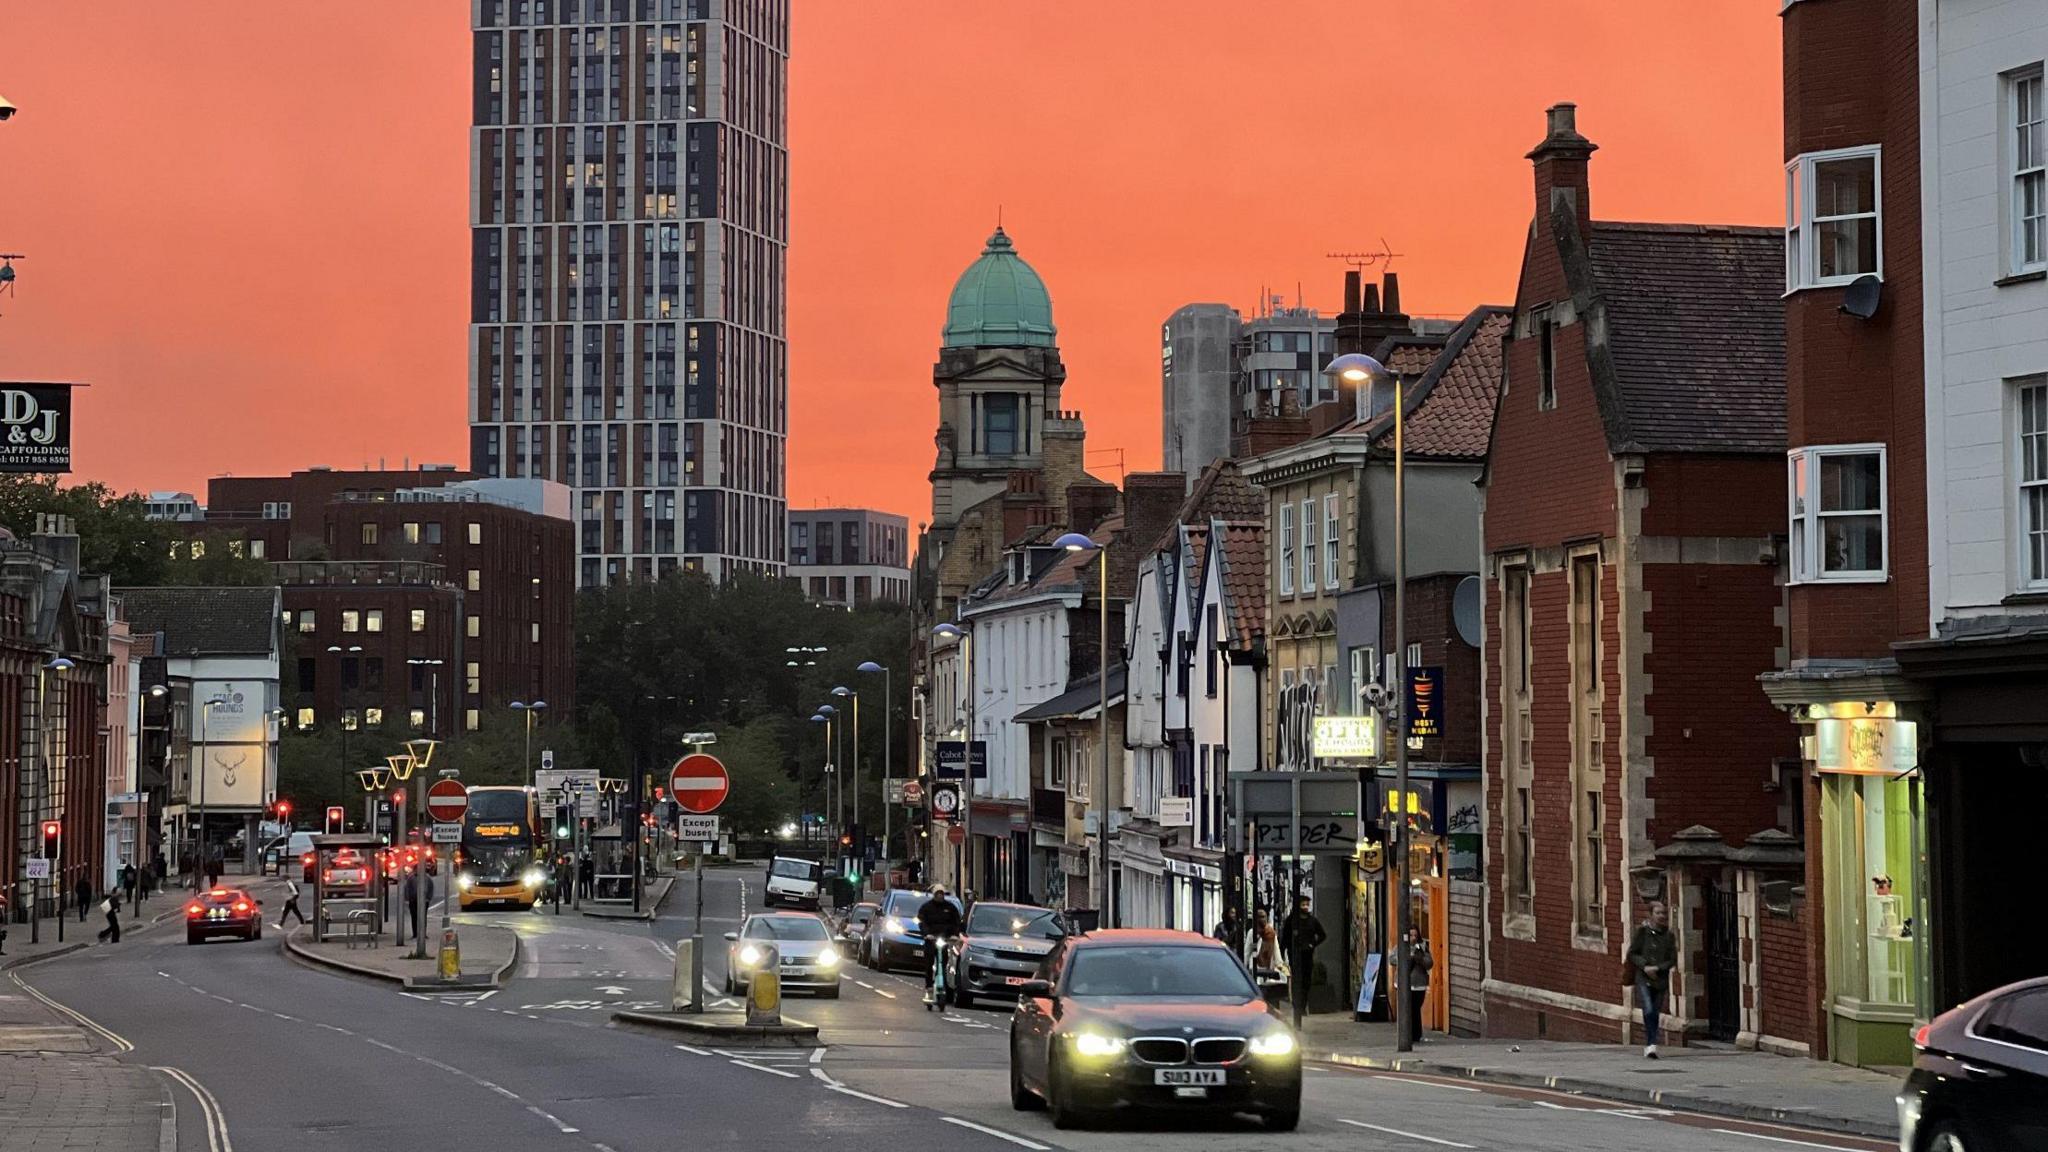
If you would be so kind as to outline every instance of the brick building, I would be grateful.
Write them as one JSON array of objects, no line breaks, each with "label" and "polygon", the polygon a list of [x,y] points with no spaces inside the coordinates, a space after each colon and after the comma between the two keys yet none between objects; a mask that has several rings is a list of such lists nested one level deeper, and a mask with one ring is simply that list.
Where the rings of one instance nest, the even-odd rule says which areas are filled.
[{"label": "brick building", "polygon": [[475,730],[485,711],[515,701],[541,700],[564,712],[572,705],[576,540],[566,488],[542,479],[475,479],[452,469],[433,467],[412,471],[303,470],[287,476],[210,480],[207,518],[182,526],[195,537],[240,540],[248,555],[270,560],[283,592],[287,648],[283,707],[300,729],[327,722],[406,735]]},{"label": "brick building", "polygon": [[1919,7],[1909,0],[1856,3],[1804,0],[1783,12],[1785,138],[1788,207],[1785,282],[1787,473],[1787,669],[1763,677],[1764,689],[1802,737],[1804,888],[1800,911],[1809,924],[1812,995],[1798,1015],[1777,1020],[1770,1029],[1820,1055],[1854,1063],[1908,1063],[1913,1020],[1928,1014],[1923,956],[1926,877],[1915,861],[1925,849],[1917,746],[1928,693],[1904,678],[1891,645],[1927,636],[1929,588],[1921,236]]},{"label": "brick building", "polygon": [[[1734,1039],[1742,1029],[1753,927],[1738,916],[1725,845],[1766,855],[1779,846],[1747,841],[1792,819],[1780,767],[1798,749],[1793,734],[1756,689],[1756,677],[1779,666],[1783,641],[1778,563],[1785,477],[1783,239],[1779,229],[1594,221],[1587,169],[1595,145],[1576,130],[1572,104],[1550,108],[1546,138],[1532,151],[1535,214],[1524,257],[1484,484],[1488,931],[1487,1028],[1493,1034],[1610,1040],[1635,1014],[1618,982],[1619,964],[1644,896],[1668,896],[1682,953],[1668,1012],[1678,1036],[1695,1030]],[[1692,868],[1703,848],[1716,866]]]}]

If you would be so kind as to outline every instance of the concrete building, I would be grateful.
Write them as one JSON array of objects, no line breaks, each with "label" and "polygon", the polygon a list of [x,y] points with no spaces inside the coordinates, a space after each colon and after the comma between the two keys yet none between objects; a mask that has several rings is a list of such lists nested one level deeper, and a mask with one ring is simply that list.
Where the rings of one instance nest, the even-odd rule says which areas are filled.
[{"label": "concrete building", "polygon": [[869,509],[795,509],[788,514],[788,576],[800,582],[809,600],[852,607],[876,601],[909,604],[911,576],[908,557],[908,520],[904,517]]},{"label": "concrete building", "polygon": [[120,598],[110,598],[106,620],[108,652],[102,761],[105,772],[106,818],[102,860],[106,875],[115,877],[124,863],[140,864],[145,858],[146,838],[142,832],[145,813],[140,801],[138,732],[142,717],[138,691],[142,662]]},{"label": "concrete building", "polygon": [[580,585],[652,579],[672,571],[781,573],[783,567],[787,382],[785,275],[788,167],[786,135],[788,0],[562,0],[471,0],[474,49],[472,142],[470,376],[471,468],[483,477],[546,477],[574,488],[581,557],[574,574]]},{"label": "concrete building", "polygon": [[[1927,869],[1911,881],[1922,903],[1901,908],[1925,943],[1882,947],[1912,954],[1907,991],[1919,1019],[2006,982],[2039,974],[2048,931],[2036,918],[2013,922],[2010,894],[2040,889],[2045,867],[2029,836],[1984,835],[2048,808],[2048,485],[2048,31],[2048,7],[1972,0],[1923,0],[1906,8],[1918,21],[1918,149],[1924,308],[1924,371],[1929,638],[1894,647],[1903,672],[1930,700],[1918,738],[1926,799],[1924,839],[1904,845]],[[1886,209],[1895,194],[1890,147],[1884,154]],[[1895,550],[1918,524],[1892,521]],[[1894,471],[1891,499],[1919,478]],[[1910,108],[1887,116],[1887,127],[1912,118]],[[1886,67],[1903,58],[1887,40]]]},{"label": "concrete building", "polygon": [[1236,309],[1224,304],[1190,304],[1175,311],[1162,326],[1162,367],[1163,470],[1185,474],[1191,482],[1209,462],[1228,456],[1235,374],[1235,352],[1242,320]]},{"label": "concrete building", "polygon": [[155,521],[190,521],[203,519],[206,511],[197,501],[193,494],[184,492],[163,492],[151,491],[147,497],[145,515],[147,519]]}]

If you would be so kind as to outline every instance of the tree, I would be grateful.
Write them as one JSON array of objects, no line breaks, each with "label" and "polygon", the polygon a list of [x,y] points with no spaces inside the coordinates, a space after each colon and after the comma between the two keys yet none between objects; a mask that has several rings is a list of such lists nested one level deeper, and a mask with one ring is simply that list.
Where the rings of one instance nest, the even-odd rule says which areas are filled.
[{"label": "tree", "polygon": [[38,513],[53,513],[70,517],[80,538],[81,566],[85,572],[108,575],[116,587],[153,586],[164,582],[172,544],[179,537],[171,525],[146,519],[147,500],[140,492],[118,495],[102,483],[90,481],[63,487],[55,475],[0,475],[0,524],[24,540],[36,530]]},{"label": "tree", "polygon": [[185,547],[175,549],[163,575],[168,584],[212,587],[235,586],[267,586],[275,582],[271,567],[264,561],[246,556],[246,542],[214,530],[187,542]]}]

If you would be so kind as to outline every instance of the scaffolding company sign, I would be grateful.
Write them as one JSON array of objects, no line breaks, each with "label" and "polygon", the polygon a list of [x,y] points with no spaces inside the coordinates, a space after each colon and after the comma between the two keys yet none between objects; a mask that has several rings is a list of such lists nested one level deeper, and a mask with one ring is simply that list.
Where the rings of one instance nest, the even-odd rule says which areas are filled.
[{"label": "scaffolding company sign", "polygon": [[66,383],[0,383],[0,473],[67,473],[71,471],[71,418],[73,385]]}]

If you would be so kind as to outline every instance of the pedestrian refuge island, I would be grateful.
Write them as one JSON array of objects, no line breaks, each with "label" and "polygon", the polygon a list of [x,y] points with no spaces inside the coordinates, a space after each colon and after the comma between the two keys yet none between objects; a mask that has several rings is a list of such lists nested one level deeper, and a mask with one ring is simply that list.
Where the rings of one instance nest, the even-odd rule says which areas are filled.
[{"label": "pedestrian refuge island", "polygon": [[372,944],[383,927],[382,912],[378,898],[378,852],[383,846],[380,837],[365,833],[315,835],[312,842],[315,855],[313,928],[316,941],[326,942],[365,933]]}]

